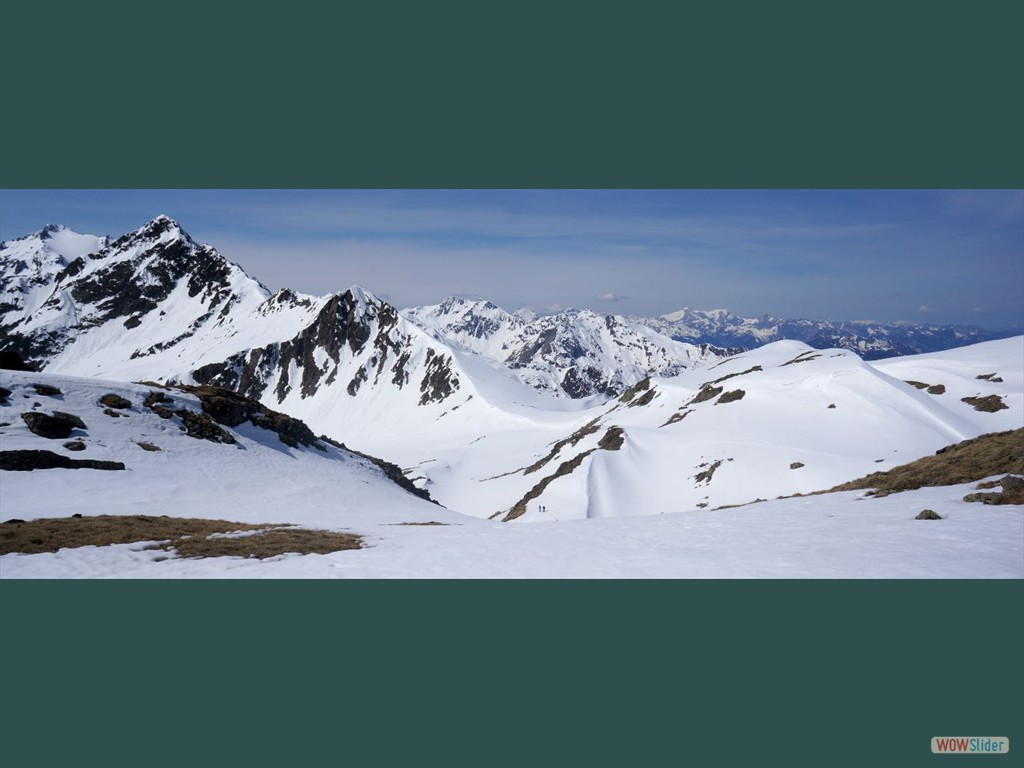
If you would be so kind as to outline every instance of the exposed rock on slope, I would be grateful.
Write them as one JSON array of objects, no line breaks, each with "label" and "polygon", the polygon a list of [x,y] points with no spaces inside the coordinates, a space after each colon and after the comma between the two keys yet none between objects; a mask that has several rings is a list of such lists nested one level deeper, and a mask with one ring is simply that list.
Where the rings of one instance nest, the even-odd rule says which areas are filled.
[{"label": "exposed rock on slope", "polygon": [[672,376],[695,365],[742,351],[682,343],[659,334],[642,324],[614,315],[601,315],[588,310],[571,310],[529,320],[507,312],[488,301],[451,298],[440,304],[404,310],[404,315],[436,338],[506,366],[524,383],[539,390],[578,399],[599,395],[614,397],[649,375]]}]

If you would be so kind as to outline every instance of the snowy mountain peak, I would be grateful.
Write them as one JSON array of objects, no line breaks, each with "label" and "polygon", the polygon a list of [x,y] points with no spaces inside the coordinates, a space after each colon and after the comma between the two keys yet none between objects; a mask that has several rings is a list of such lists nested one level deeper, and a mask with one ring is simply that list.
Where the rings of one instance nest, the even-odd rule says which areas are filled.
[{"label": "snowy mountain peak", "polygon": [[29,360],[53,362],[58,356],[68,362],[106,347],[130,359],[170,347],[195,334],[201,326],[225,320],[232,306],[257,306],[270,292],[209,246],[196,244],[170,217],[161,216],[111,242],[105,237],[80,235],[64,227],[45,227],[46,237],[32,236],[0,246],[0,326],[5,344]]},{"label": "snowy mountain peak", "polygon": [[381,303],[378,298],[358,285],[352,285],[342,293],[348,296],[352,303],[360,307],[364,307],[373,304]]},{"label": "snowy mountain peak", "polygon": [[193,240],[177,222],[165,215],[159,215],[136,230],[123,236],[116,241],[115,245],[148,241],[172,242],[176,240],[182,240],[189,244],[196,244]]},{"label": "snowy mountain peak", "polygon": [[40,240],[50,239],[51,235],[62,231],[67,228],[63,225],[54,224],[46,224],[37,234]]},{"label": "snowy mountain peak", "polygon": [[70,262],[100,251],[109,245],[108,238],[80,234],[62,225],[48,224],[39,231],[15,240],[0,243],[0,339],[5,335],[6,330],[38,310],[52,296],[55,284],[68,269]]},{"label": "snowy mountain peak", "polygon": [[726,351],[675,342],[621,316],[600,314],[588,309],[569,309],[555,314],[532,318],[507,312],[490,301],[453,298],[439,304],[404,310],[404,315],[436,338],[510,368],[520,381],[540,391],[576,399],[598,396],[614,396],[651,374],[673,375],[706,359],[724,356]]}]

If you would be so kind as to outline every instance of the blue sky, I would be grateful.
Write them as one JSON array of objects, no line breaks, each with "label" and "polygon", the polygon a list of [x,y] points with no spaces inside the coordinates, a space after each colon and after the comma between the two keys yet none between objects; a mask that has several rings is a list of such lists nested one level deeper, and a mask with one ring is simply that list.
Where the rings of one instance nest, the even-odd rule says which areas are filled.
[{"label": "blue sky", "polygon": [[273,289],[285,287],[319,295],[357,284],[401,306],[436,303],[451,295],[486,297],[509,309],[528,305],[541,312],[573,306],[624,314],[658,315],[686,306],[705,309],[724,307],[743,315],[976,324],[997,329],[1024,324],[1024,190],[0,190],[0,239],[12,239],[56,222],[83,233],[120,235],[163,213],[175,219],[197,240],[208,243]]}]

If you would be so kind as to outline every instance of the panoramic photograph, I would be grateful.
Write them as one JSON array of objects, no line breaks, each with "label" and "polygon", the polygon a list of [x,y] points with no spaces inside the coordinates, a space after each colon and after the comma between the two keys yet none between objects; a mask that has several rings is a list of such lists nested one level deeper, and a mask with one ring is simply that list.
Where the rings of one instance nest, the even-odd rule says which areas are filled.
[{"label": "panoramic photograph", "polygon": [[912,579],[1024,578],[1024,190],[439,189],[361,190],[2,190],[0,197],[0,579],[148,578],[591,579]]}]

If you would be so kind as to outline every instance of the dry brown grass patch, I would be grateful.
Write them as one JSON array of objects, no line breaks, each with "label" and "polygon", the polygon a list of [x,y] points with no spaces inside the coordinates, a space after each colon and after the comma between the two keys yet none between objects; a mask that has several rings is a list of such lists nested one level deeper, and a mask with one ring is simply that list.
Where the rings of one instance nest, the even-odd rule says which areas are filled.
[{"label": "dry brown grass patch", "polygon": [[404,522],[396,524],[402,526],[448,526],[449,524],[437,521],[426,521],[424,522]]},{"label": "dry brown grass patch", "polygon": [[994,412],[1008,408],[999,395],[991,395],[984,397],[967,397],[961,398],[961,401],[973,406],[975,410],[983,412]]},{"label": "dry brown grass patch", "polygon": [[990,476],[1007,474],[1016,475],[1024,474],[1024,428],[1012,431],[988,434],[941,449],[935,454],[885,472],[880,472],[834,487],[828,491],[876,489],[878,496],[924,487],[954,485],[978,481]]},{"label": "dry brown grass patch", "polygon": [[[102,515],[86,517],[54,518],[27,521],[6,521],[0,525],[0,555],[13,553],[34,554],[57,551],[61,549],[152,541],[161,542],[148,548],[175,551],[182,557],[210,557],[225,556],[267,558],[291,552],[302,554],[316,553],[320,554],[361,547],[361,538],[356,535],[298,528],[282,524],[247,524],[211,519],[159,517],[141,515],[127,516]],[[237,532],[254,532],[250,535],[239,537],[209,536]]]}]

